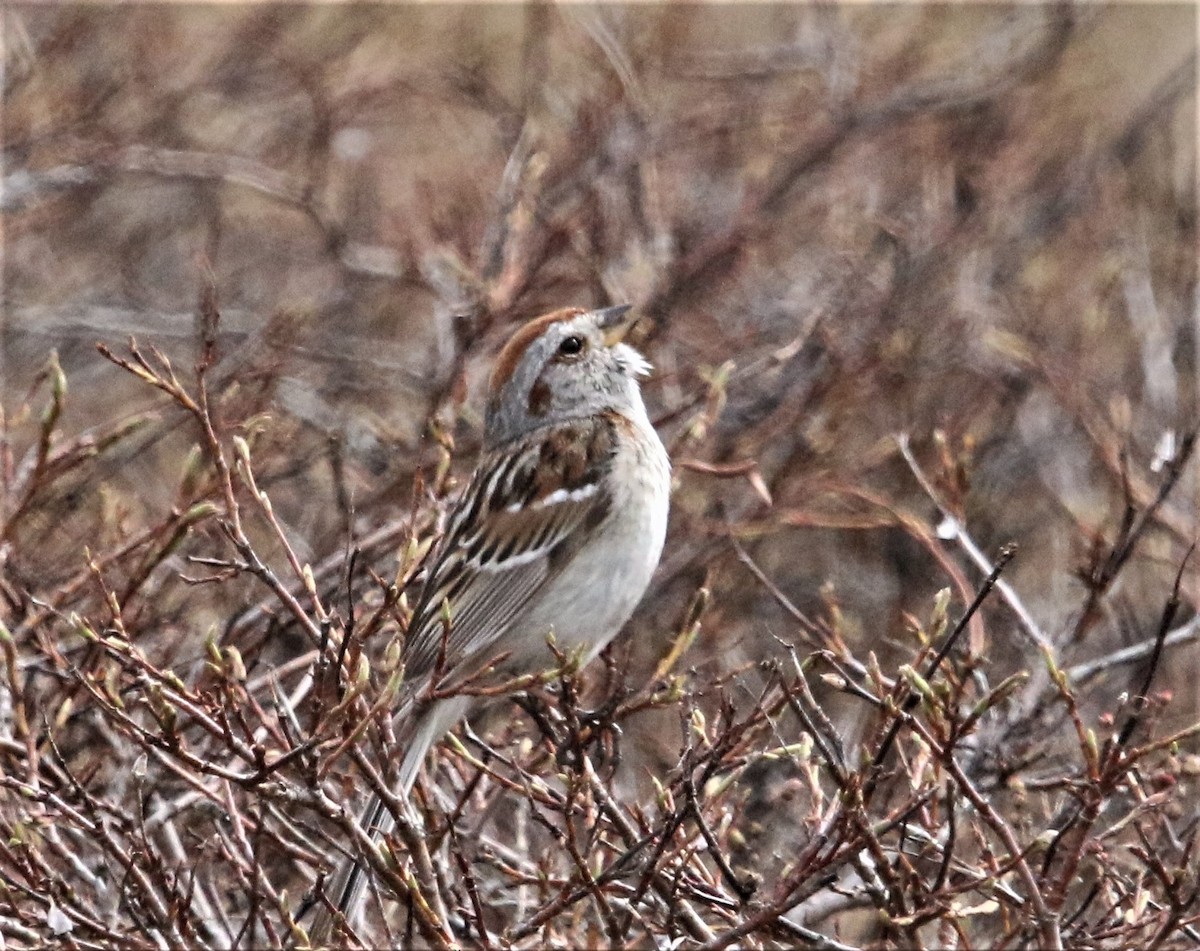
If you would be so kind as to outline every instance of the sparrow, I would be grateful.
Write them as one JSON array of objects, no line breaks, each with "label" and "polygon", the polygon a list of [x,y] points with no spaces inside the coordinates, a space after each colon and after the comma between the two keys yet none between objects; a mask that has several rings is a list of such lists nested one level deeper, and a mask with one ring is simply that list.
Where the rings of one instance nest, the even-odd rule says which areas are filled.
[{"label": "sparrow", "polygon": [[[444,533],[428,555],[404,641],[404,683],[394,716],[405,751],[396,774],[397,793],[407,797],[429,749],[482,699],[460,694],[420,703],[434,685],[439,695],[484,672],[506,678],[543,671],[555,665],[547,638],[564,654],[588,662],[619,633],[645,592],[660,558],[667,528],[670,486],[670,460],[645,410],[639,386],[651,365],[623,339],[631,324],[629,305],[592,310],[565,308],[528,321],[514,333],[495,359],[488,387],[482,452],[474,473],[449,514]],[[339,869],[327,894],[334,908],[352,922],[358,916],[370,870],[351,858]],[[391,832],[395,819],[376,796],[363,815],[364,827],[377,842]],[[314,940],[327,940],[336,921],[322,905],[311,933]]]}]

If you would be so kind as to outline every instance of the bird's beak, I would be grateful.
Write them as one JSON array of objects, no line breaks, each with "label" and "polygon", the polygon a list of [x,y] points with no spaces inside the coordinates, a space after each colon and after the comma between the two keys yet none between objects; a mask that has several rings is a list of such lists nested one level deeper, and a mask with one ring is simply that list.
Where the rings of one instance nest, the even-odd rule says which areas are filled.
[{"label": "bird's beak", "polygon": [[632,309],[632,305],[624,304],[606,308],[593,312],[596,324],[603,334],[605,345],[611,347],[616,345],[624,338],[628,331],[636,321],[636,317],[627,316]]}]

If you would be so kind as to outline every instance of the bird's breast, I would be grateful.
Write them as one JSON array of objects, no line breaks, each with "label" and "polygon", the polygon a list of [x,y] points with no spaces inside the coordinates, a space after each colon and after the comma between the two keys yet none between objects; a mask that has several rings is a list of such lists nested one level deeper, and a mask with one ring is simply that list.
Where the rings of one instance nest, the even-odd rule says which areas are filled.
[{"label": "bird's breast", "polygon": [[608,484],[612,502],[607,517],[594,530],[594,534],[544,591],[544,598],[523,627],[544,632],[537,640],[548,661],[545,634],[553,630],[557,644],[567,652],[581,650],[585,661],[600,651],[620,630],[643,597],[660,558],[666,534],[671,473],[666,452],[647,420],[642,425],[626,419],[622,422],[635,430],[617,439]]}]

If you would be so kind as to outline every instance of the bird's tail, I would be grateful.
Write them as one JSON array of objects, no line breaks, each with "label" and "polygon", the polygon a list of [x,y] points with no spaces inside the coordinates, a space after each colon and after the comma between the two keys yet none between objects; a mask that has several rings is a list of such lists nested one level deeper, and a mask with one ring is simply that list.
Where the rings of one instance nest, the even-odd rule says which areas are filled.
[{"label": "bird's tail", "polygon": [[[343,861],[326,892],[337,914],[333,913],[327,905],[318,904],[313,924],[308,930],[311,944],[316,947],[331,943],[337,921],[337,915],[342,915],[349,924],[360,906],[367,883],[367,869],[351,856]],[[360,820],[371,836],[373,846],[377,846],[394,828],[394,819],[378,796],[373,795]]]},{"label": "bird's tail", "polygon": [[[369,866],[350,855],[343,861],[326,892],[336,916],[325,903],[318,903],[313,925],[308,929],[310,944],[317,947],[331,943],[340,915],[351,928],[360,915],[368,882]],[[424,759],[431,746],[458,721],[464,711],[463,697],[440,701],[422,712],[411,725],[411,732],[399,770],[396,793],[402,799],[408,797]],[[370,834],[373,847],[377,847],[395,828],[395,818],[379,796],[372,795],[360,819],[362,826]]]}]

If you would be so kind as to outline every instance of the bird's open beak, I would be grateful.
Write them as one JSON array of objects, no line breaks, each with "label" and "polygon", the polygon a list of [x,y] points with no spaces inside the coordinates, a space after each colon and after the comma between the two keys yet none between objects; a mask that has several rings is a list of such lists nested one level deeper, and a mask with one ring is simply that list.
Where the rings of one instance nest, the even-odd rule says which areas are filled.
[{"label": "bird's open beak", "polygon": [[629,313],[632,309],[632,305],[624,304],[606,308],[593,312],[597,326],[603,333],[605,345],[611,347],[622,341],[630,328],[636,321],[636,316],[630,317]]}]

